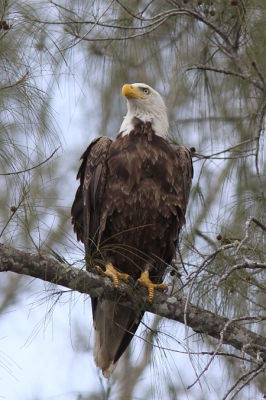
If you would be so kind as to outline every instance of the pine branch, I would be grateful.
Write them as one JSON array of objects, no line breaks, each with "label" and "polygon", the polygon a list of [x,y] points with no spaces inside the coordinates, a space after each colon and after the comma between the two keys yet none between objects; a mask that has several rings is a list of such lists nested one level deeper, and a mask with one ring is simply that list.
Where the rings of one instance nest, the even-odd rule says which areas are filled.
[{"label": "pine branch", "polygon": [[42,256],[35,254],[31,254],[15,249],[5,245],[0,245],[0,272],[10,271],[19,274],[26,275],[56,284],[95,297],[103,296],[107,299],[121,302],[128,307],[141,309],[184,324],[185,320],[188,326],[198,333],[206,334],[218,340],[218,348],[222,344],[228,344],[241,351],[242,355],[245,353],[253,357],[253,361],[259,365],[266,360],[266,338],[263,337],[250,330],[246,329],[235,321],[217,315],[204,309],[187,302],[185,298],[178,295],[171,296],[157,291],[151,305],[147,300],[147,294],[145,289],[136,289],[122,282],[117,289],[114,288],[112,282],[108,279],[93,273],[81,270],[70,265],[61,263],[56,260],[46,256]]}]

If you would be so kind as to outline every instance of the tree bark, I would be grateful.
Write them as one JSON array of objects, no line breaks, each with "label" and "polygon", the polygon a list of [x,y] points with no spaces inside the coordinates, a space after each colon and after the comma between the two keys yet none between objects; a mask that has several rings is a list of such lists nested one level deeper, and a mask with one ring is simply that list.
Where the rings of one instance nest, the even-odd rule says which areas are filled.
[{"label": "tree bark", "polygon": [[208,335],[219,340],[219,343],[227,344],[232,346],[236,349],[250,356],[255,360],[262,362],[266,360],[266,339],[252,331],[245,328],[236,322],[215,314],[200,307],[192,304],[183,297],[179,295],[170,296],[164,293],[156,291],[152,304],[148,302],[146,289],[142,288],[137,288],[132,285],[121,282],[118,288],[114,288],[111,280],[98,274],[82,270],[60,262],[50,257],[24,252],[5,245],[0,245],[0,272],[5,272],[10,271],[19,274],[30,276],[86,294],[96,297],[104,296],[107,299],[120,302],[129,307],[150,312],[166,318],[186,324],[196,332]]}]

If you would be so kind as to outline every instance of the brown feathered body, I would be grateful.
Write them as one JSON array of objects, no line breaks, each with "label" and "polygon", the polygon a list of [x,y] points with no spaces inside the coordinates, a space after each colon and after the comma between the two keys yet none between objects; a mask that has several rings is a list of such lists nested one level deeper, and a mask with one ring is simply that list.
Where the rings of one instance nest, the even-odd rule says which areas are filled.
[{"label": "brown feathered body", "polygon": [[[80,183],[72,209],[72,219],[77,236],[85,245],[87,260],[92,258],[92,262],[99,265],[99,259],[113,264],[116,269],[129,275],[136,281],[143,271],[148,270],[152,281],[158,283],[162,281],[166,267],[175,256],[177,242],[180,229],[184,224],[193,171],[189,151],[183,147],[172,146],[163,138],[155,134],[149,121],[145,123],[134,117],[132,131],[124,136],[120,134],[113,143],[108,137],[100,137],[94,140],[83,155],[82,162],[78,175]],[[96,363],[103,371],[104,376],[108,377],[112,373],[118,360],[129,344],[140,322],[142,316],[120,304],[102,299],[92,298],[92,304],[95,332],[95,340],[94,355]]]}]

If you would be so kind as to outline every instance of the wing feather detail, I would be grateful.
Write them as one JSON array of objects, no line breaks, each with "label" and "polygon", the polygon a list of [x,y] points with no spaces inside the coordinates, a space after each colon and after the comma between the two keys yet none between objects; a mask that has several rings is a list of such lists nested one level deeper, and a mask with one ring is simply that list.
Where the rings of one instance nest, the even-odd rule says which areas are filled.
[{"label": "wing feather detail", "polygon": [[77,235],[77,239],[85,244],[86,251],[92,251],[93,246],[98,244],[99,239],[98,237],[102,200],[106,182],[107,168],[107,164],[106,162],[110,145],[113,141],[107,137],[100,137],[93,140],[81,157],[82,162],[76,178],[80,180],[80,184],[77,190],[74,202],[71,210],[72,222],[74,226],[74,231]]},{"label": "wing feather detail", "polygon": [[182,146],[174,146],[173,148],[176,153],[176,160],[175,158],[177,171],[175,175],[175,187],[178,188],[178,194],[179,206],[183,213],[185,218],[185,215],[188,203],[191,187],[193,175],[193,168],[191,156],[190,151],[186,147]]}]

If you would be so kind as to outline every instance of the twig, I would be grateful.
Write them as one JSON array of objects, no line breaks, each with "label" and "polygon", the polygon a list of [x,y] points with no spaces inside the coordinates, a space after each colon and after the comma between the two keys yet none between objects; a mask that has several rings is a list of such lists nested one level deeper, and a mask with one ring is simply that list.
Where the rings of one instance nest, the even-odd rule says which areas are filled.
[{"label": "twig", "polygon": [[0,234],[0,238],[1,238],[5,230],[10,222],[13,218],[15,214],[20,207],[21,205],[24,201],[26,197],[27,193],[23,195],[18,205],[17,205],[12,213],[8,219],[2,230]]},{"label": "twig", "polygon": [[218,286],[230,276],[235,270],[242,269],[258,269],[260,268],[265,269],[266,267],[266,263],[258,263],[254,261],[251,261],[247,260],[247,261],[241,264],[237,264],[232,267],[224,274],[222,276],[217,282],[215,285],[215,289],[217,290]]},{"label": "twig", "polygon": [[[220,352],[216,350],[214,351],[189,351],[190,355],[202,355],[213,356],[214,354],[217,356],[223,356],[235,358],[242,361],[246,361],[250,363],[255,363],[259,364],[260,367],[261,363],[256,360],[249,358],[244,357],[244,355],[239,356],[236,354],[225,352]],[[158,348],[159,350],[168,351],[174,353],[187,355],[188,351],[185,351],[174,349],[171,347],[165,347],[155,343],[142,336],[135,334],[133,336],[148,344],[155,348]],[[145,327],[151,331],[154,331],[154,328],[147,325],[142,322],[142,323]],[[123,327],[124,332],[132,333],[131,332]],[[245,347],[246,349],[251,346],[249,344]],[[181,344],[176,338],[175,340],[178,341],[179,346]],[[159,331],[156,333],[160,333]],[[169,334],[170,338],[172,338]],[[116,324],[119,326],[121,325]],[[266,350],[266,348],[263,349]],[[259,320],[261,319],[256,319]],[[155,333],[157,332],[152,332]]]},{"label": "twig", "polygon": [[11,88],[19,85],[24,82],[25,82],[26,78],[28,74],[27,72],[24,76],[17,81],[12,84],[0,87],[0,90],[3,90]]},{"label": "twig", "polygon": [[[205,158],[211,158],[215,156],[219,155],[223,153],[229,152],[234,149],[242,145],[247,144],[256,140],[256,138],[252,139],[249,139],[247,140],[232,146],[224,150],[219,151],[219,152],[214,153],[210,155],[202,155],[197,153],[197,155],[202,157]],[[248,149],[247,151],[249,151]]]},{"label": "twig", "polygon": [[230,75],[238,77],[242,79],[247,80],[247,76],[246,75],[231,71],[232,70],[218,68],[208,67],[205,66],[201,64],[200,65],[193,67],[188,68],[187,71],[195,70],[202,70],[215,72],[220,73],[227,75]]},{"label": "twig", "polygon": [[109,9],[115,0],[111,0],[110,4],[107,7],[95,22],[91,28],[81,37],[77,36],[79,35],[74,35],[74,36],[79,38],[80,39],[76,42],[61,50],[61,52],[68,50],[73,47],[79,43],[84,39],[85,41],[85,36],[87,36],[95,27],[100,20]]},{"label": "twig", "polygon": [[35,166],[31,167],[31,168],[20,171],[14,172],[5,173],[1,173],[0,176],[2,176],[17,175],[23,173],[28,172],[37,168],[49,161],[54,155],[58,150],[61,147],[59,146],[47,159]]},{"label": "twig", "polygon": [[258,220],[254,217],[252,216],[248,218],[246,222],[246,229],[245,236],[241,241],[238,246],[236,250],[236,254],[237,254],[242,246],[248,241],[250,233],[251,222],[253,221],[255,223],[265,232],[266,232],[266,227]]},{"label": "twig", "polygon": [[196,274],[197,275],[199,274],[208,262],[213,260],[219,253],[225,250],[230,249],[234,247],[234,244],[227,244],[220,247],[212,253],[207,256],[199,266],[196,271],[192,271],[188,276],[187,278],[188,280],[191,279],[192,276]]},{"label": "twig", "polygon": [[266,228],[265,225],[264,225],[258,220],[254,217],[251,217],[252,221],[258,225],[264,232],[266,232]]},{"label": "twig", "polygon": [[[222,399],[222,400],[226,400],[226,399],[229,395],[236,387],[240,382],[244,380],[244,383],[238,388],[234,394],[230,399],[231,400],[233,400],[240,391],[252,380],[259,374],[265,370],[266,369],[266,365],[263,364],[261,367],[254,368],[254,369],[242,375],[241,376],[235,383],[227,392],[223,398]],[[246,378],[249,376],[249,377],[247,380]]]},{"label": "twig", "polygon": [[88,32],[82,36],[72,33],[72,35],[76,37],[79,41],[68,47],[62,50],[66,50],[80,42],[82,40],[88,41],[91,42],[104,42],[109,41],[113,42],[118,41],[122,41],[129,40],[144,36],[154,31],[170,18],[171,17],[165,17],[160,20],[160,22],[156,22],[152,28],[147,30],[147,31],[126,36],[118,37],[107,37],[101,38],[97,37],[93,38],[87,38]]},{"label": "twig", "polygon": [[201,155],[197,153],[193,153],[193,157],[197,158],[198,159],[193,162],[196,162],[204,159],[217,160],[233,160],[245,158],[252,157],[252,156],[256,157],[256,153],[252,153],[244,155],[232,156],[225,157],[207,156]]},{"label": "twig", "polygon": [[214,359],[216,355],[223,343],[224,332],[226,331],[227,327],[231,324],[232,320],[228,320],[223,329],[220,333],[220,339],[218,344],[210,359],[205,367],[202,372],[198,375],[196,380],[190,385],[186,388],[188,389],[192,388],[200,379],[203,375],[208,369]]},{"label": "twig", "polygon": [[255,61],[254,60],[251,64],[257,73],[262,82],[266,89],[266,83],[263,76],[262,75],[259,70]]}]

